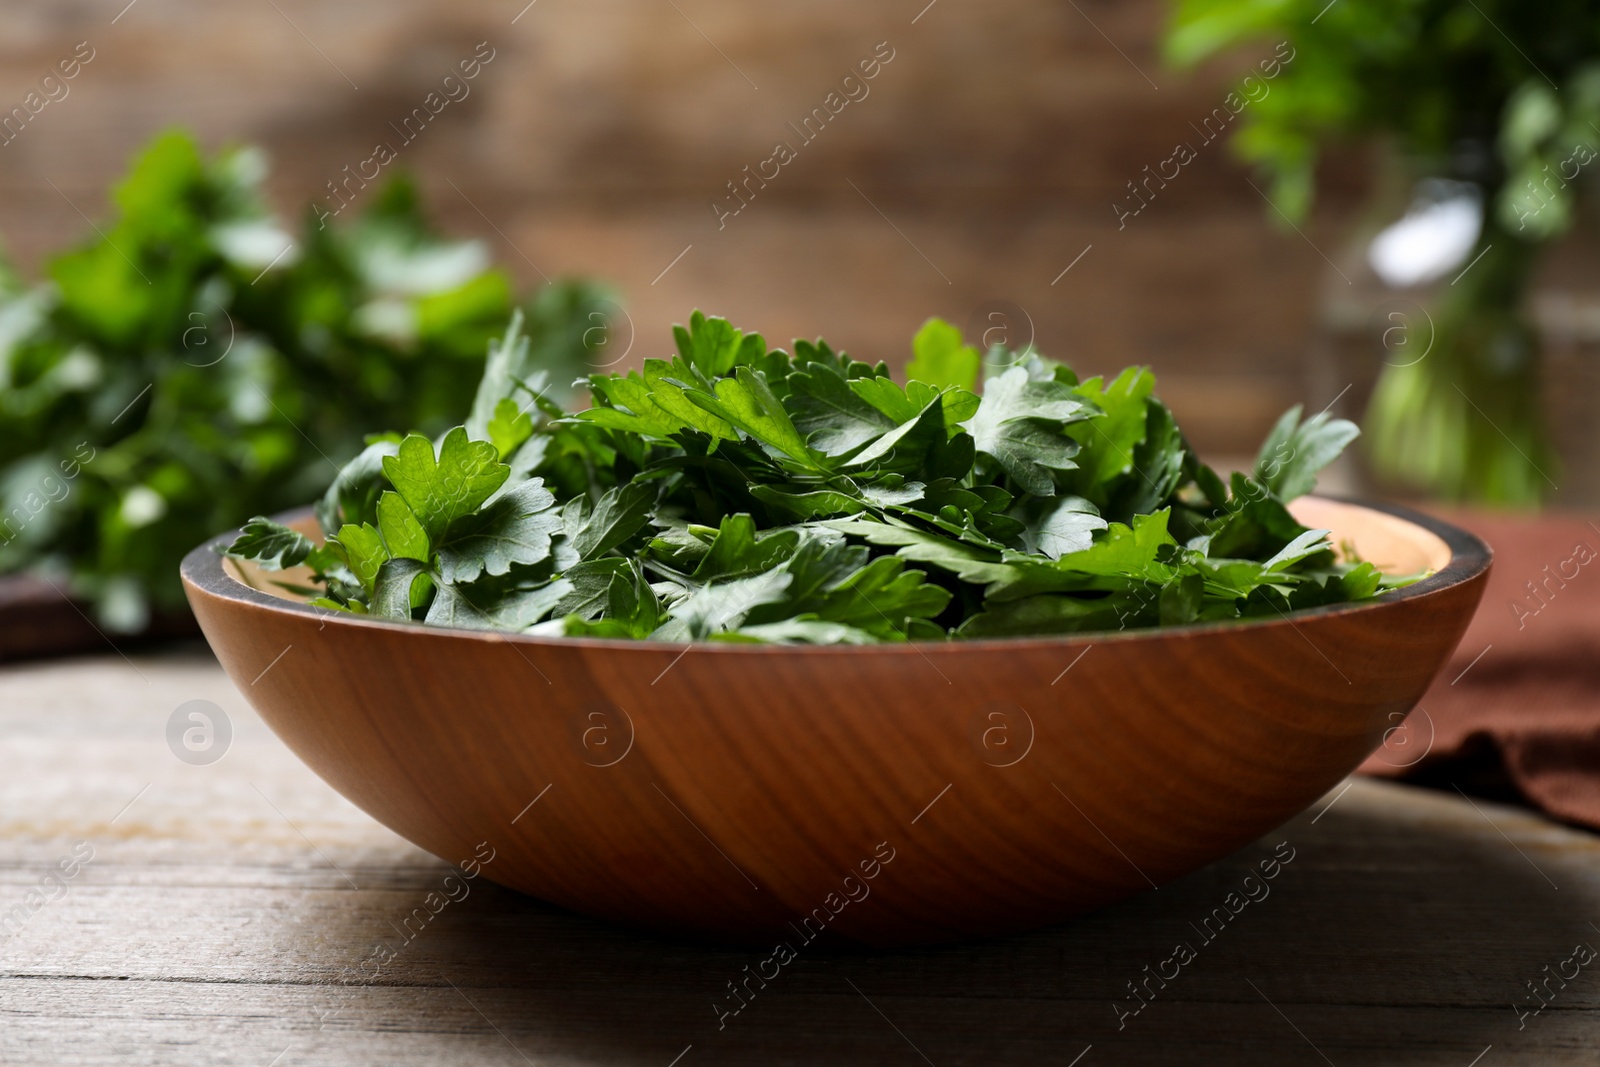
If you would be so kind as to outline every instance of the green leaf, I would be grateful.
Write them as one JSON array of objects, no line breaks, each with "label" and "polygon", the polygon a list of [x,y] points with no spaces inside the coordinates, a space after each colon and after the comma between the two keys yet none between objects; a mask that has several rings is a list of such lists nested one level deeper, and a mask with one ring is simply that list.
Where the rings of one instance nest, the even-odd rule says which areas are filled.
[{"label": "green leaf", "polygon": [[940,614],[951,601],[950,591],[925,581],[922,572],[907,567],[902,559],[881,556],[833,586],[814,610],[819,619],[849,625],[883,639],[903,639],[909,620],[932,619]]},{"label": "green leaf", "polygon": [[844,465],[844,469],[855,471],[889,471],[907,475],[917,473],[924,469],[929,453],[947,443],[946,425],[941,397],[936,394],[917,417],[882,435],[854,456]]},{"label": "green leaf", "polygon": [[699,392],[687,393],[691,401],[737,427],[758,440],[779,450],[807,467],[818,468],[817,455],[811,451],[780,402],[775,398],[762,375],[746,367],[739,367],[734,378],[723,378],[715,383],[715,397]]},{"label": "green leaf", "polygon": [[1302,533],[1261,565],[1266,572],[1281,571],[1314,555],[1332,551],[1332,546],[1328,539],[1329,531],[1310,529]]},{"label": "green leaf", "polygon": [[180,236],[192,222],[186,202],[193,189],[205,180],[204,164],[192,135],[178,130],[169,130],[159,135],[136,157],[131,172],[115,191],[116,202],[126,217],[143,233],[171,238]]},{"label": "green leaf", "polygon": [[1305,529],[1267,487],[1252,480],[1239,471],[1232,475],[1232,494],[1222,513],[1210,521],[1211,537],[1209,554],[1218,557],[1261,559],[1270,557],[1301,534]]},{"label": "green leaf", "polygon": [[884,508],[916,504],[924,499],[927,489],[923,482],[909,481],[898,475],[891,473],[877,477],[869,484],[855,484],[865,502],[875,507]]},{"label": "green leaf", "polygon": [[375,578],[380,566],[391,557],[378,530],[369,524],[346,524],[340,528],[334,539],[343,548],[350,568],[370,597],[373,591]]},{"label": "green leaf", "polygon": [[669,621],[651,635],[654,639],[676,641],[705,639],[715,634],[738,629],[747,614],[760,605],[781,602],[792,576],[783,570],[772,570],[754,576],[707,584],[668,608]]},{"label": "green leaf", "polygon": [[411,558],[396,558],[383,561],[375,572],[370,612],[374,617],[410,621],[416,600],[413,594],[419,580],[427,576],[427,563]]},{"label": "green leaf", "polygon": [[698,430],[717,440],[735,437],[736,431],[731,424],[694,403],[688,396],[686,381],[693,378],[690,368],[680,362],[670,363],[660,360],[646,360],[642,375],[591,377],[591,387],[607,402],[579,414],[577,418],[624,432],[669,439],[686,429]]},{"label": "green leaf", "polygon": [[608,605],[611,586],[614,578],[631,576],[632,570],[630,562],[619,557],[605,557],[581,562],[567,569],[563,575],[567,583],[567,591],[551,611],[558,616],[575,616],[591,620]]},{"label": "green leaf", "polygon": [[550,557],[553,536],[562,530],[562,517],[553,507],[556,498],[544,487],[541,479],[532,479],[500,496],[482,510],[454,521],[438,549],[439,571],[445,582],[454,583],[473,581],[484,574],[498,576],[507,574],[513,564],[536,564]]},{"label": "green leaf", "polygon": [[513,313],[505,334],[489,344],[487,361],[465,425],[465,435],[476,441],[492,440],[490,428],[503,403],[512,398],[517,389],[517,383],[531,374],[530,339],[523,334],[524,317],[519,309]]},{"label": "green leaf", "polygon": [[1219,485],[1214,473],[1198,463],[1191,465],[1191,454],[1169,410],[1160,402],[1152,398],[1146,406],[1144,438],[1133,448],[1133,465],[1131,471],[1121,477],[1121,484],[1111,496],[1105,513],[1121,521],[1131,521],[1133,516],[1151,512],[1168,504],[1186,476],[1209,477],[1210,481]]},{"label": "green leaf", "polygon": [[466,629],[523,631],[551,615],[557,606],[571,591],[571,583],[558,579],[542,586],[503,589],[491,584],[490,588],[480,588],[484,583],[458,585],[446,584],[439,586],[425,618],[428,624]]},{"label": "green leaf", "polygon": [[951,572],[965,581],[981,584],[1003,581],[1014,576],[1015,568],[1001,561],[998,553],[971,545],[940,534],[931,533],[903,523],[884,523],[862,520],[833,520],[822,525],[879,546],[895,548],[897,555],[906,560],[929,564]]},{"label": "green leaf", "polygon": [[1164,586],[1160,595],[1158,611],[1160,625],[1184,625],[1197,620],[1204,602],[1205,584],[1200,575],[1191,573],[1182,576]]},{"label": "green leaf", "polygon": [[1254,476],[1281,501],[1288,502],[1311,491],[1315,486],[1317,473],[1334,460],[1361,432],[1353,423],[1342,419],[1332,419],[1326,411],[1300,423],[1301,406],[1296,405],[1279,420],[1262,446],[1255,465]]},{"label": "green leaf", "polygon": [[487,426],[487,438],[496,448],[502,460],[508,459],[533,433],[533,418],[518,406],[516,401],[510,398],[503,398],[496,405],[493,416]]},{"label": "green leaf", "polygon": [[1094,534],[1108,527],[1092,503],[1080,497],[1067,496],[1040,500],[1030,505],[1023,541],[1028,551],[1057,561],[1063,556],[1091,549],[1094,543]]},{"label": "green leaf", "polygon": [[766,355],[766,346],[760,335],[742,333],[723,318],[708,318],[697,310],[691,317],[689,328],[674,326],[674,335],[679,352],[684,361],[709,380],[729,374],[736,363],[752,363]]},{"label": "green leaf", "polygon": [[1209,557],[1193,560],[1192,565],[1203,583],[1205,595],[1228,600],[1242,600],[1259,588],[1293,579],[1268,573],[1259,561]]},{"label": "green leaf", "polygon": [[440,444],[436,458],[433,444],[418,434],[409,435],[402,441],[397,455],[383,457],[383,470],[422,526],[432,544],[439,544],[451,523],[479,508],[509,475],[510,467],[500,462],[495,446],[485,441],[469,440],[465,428],[457,427],[446,434]]},{"label": "green leaf", "polygon": [[938,318],[929,318],[913,339],[914,358],[906,365],[907,380],[924,382],[937,388],[950,387],[970,391],[975,388],[981,360],[979,351],[964,343],[959,329]]},{"label": "green leaf", "polygon": [[396,492],[388,491],[380,496],[377,505],[377,527],[389,556],[397,558],[404,557],[426,562],[431,558],[429,540],[421,525],[404,501]]},{"label": "green leaf", "polygon": [[1370,562],[1362,561],[1340,577],[1342,599],[1353,601],[1366,599],[1375,595],[1384,584],[1385,576]]},{"label": "green leaf", "polygon": [[977,451],[992,457],[1023,490],[1043,497],[1055,494],[1052,472],[1072,469],[1079,444],[1063,432],[1067,423],[1082,420],[1090,413],[1086,405],[1064,384],[1053,381],[1031,381],[1025,368],[1013,367],[998,378],[988,379],[978,412],[961,424],[971,433]]},{"label": "green leaf", "polygon": [[877,639],[872,633],[835,622],[812,619],[793,618],[771,623],[747,625],[735,630],[711,635],[712,640],[727,642],[828,645],[833,644],[873,644]]},{"label": "green leaf", "polygon": [[1131,526],[1112,523],[1088,549],[1061,555],[1053,564],[1057,570],[1104,576],[1123,576],[1164,583],[1172,577],[1172,565],[1161,561],[1166,551],[1177,547],[1167,528],[1170,508],[1155,513],[1135,516]]},{"label": "green leaf", "polygon": [[316,506],[316,515],[325,535],[331,536],[345,523],[371,522],[376,520],[376,505],[385,483],[384,464],[386,457],[395,456],[399,450],[398,441],[380,440],[371,443],[339,471]]},{"label": "green leaf", "polygon": [[889,420],[892,427],[916,418],[938,390],[932,386],[917,382],[909,382],[903,387],[886,375],[851,379],[847,383],[851,391]]},{"label": "green leaf", "polygon": [[842,372],[824,362],[818,361],[804,365],[788,377],[789,394],[784,402],[796,428],[805,438],[809,447],[830,456],[846,455],[895,427],[897,423],[857,394]]},{"label": "green leaf", "polygon": [[609,552],[630,538],[646,525],[656,496],[656,488],[649,483],[636,481],[607,491],[587,514],[584,524],[572,539],[581,559],[588,560]]},{"label": "green leaf", "polygon": [[1146,367],[1129,367],[1108,385],[1099,377],[1089,378],[1077,387],[1078,394],[1091,402],[1100,413],[1073,426],[1069,433],[1083,446],[1075,461],[1088,485],[1103,483],[1134,470],[1134,450],[1146,439],[1147,405],[1155,384],[1155,378]]},{"label": "green leaf", "polygon": [[806,520],[858,513],[866,509],[867,503],[863,500],[835,490],[816,490],[800,493],[793,493],[771,486],[757,485],[751,487],[750,492],[759,501],[782,514],[800,520]]},{"label": "green leaf", "polygon": [[679,359],[670,363],[660,360],[645,360],[643,378],[649,389],[650,400],[658,408],[679,421],[680,425],[706,434],[715,440],[735,438],[737,434],[732,424],[708,411],[691,398],[689,384],[693,376],[688,367]]},{"label": "green leaf", "polygon": [[347,558],[342,548],[335,541],[315,547],[303,560],[304,564],[318,574],[326,576],[348,567]]},{"label": "green leaf", "polygon": [[597,401],[595,406],[577,414],[575,418],[625,433],[632,433],[668,440],[686,425],[658,404],[650,386],[635,373],[624,376],[593,376],[589,382]]},{"label": "green leaf", "polygon": [[[605,612],[605,620],[617,631],[604,635],[643,639],[659,628],[665,620],[661,603],[638,564],[634,562],[627,571],[613,574],[607,593]],[[591,632],[595,636],[602,636],[597,632]]]},{"label": "green leaf", "polygon": [[792,529],[767,532],[766,536],[758,536],[754,521],[749,514],[736,514],[724,518],[707,554],[701,559],[692,576],[698,580],[725,579],[770,570],[792,555],[798,542],[798,532]]},{"label": "green leaf", "polygon": [[888,376],[889,371],[885,363],[870,364],[853,358],[847,353],[842,351],[836,353],[825,340],[818,338],[814,341],[798,339],[793,342],[794,354],[790,373],[800,373],[810,369],[812,364],[823,364],[847,380],[862,377],[871,377],[875,375]]},{"label": "green leaf", "polygon": [[239,536],[226,548],[226,554],[235,558],[253,561],[266,569],[279,570],[290,568],[303,562],[316,546],[307,538],[295,530],[258,515],[245,524]]}]

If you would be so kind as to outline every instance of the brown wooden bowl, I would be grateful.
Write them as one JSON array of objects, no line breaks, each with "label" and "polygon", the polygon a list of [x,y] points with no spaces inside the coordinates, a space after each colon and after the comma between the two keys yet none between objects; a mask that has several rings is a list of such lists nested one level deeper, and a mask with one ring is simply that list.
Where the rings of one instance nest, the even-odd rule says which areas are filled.
[{"label": "brown wooden bowl", "polygon": [[228,674],[284,742],[335,789],[396,832],[449,862],[477,860],[485,877],[574,911],[641,928],[718,941],[799,947],[820,931],[871,947],[947,941],[1035,928],[1162,884],[1247,844],[1299,812],[1355,768],[1415,704],[1454,649],[1481,597],[1491,559],[1487,546],[1465,531],[1397,508],[1305,498],[1292,510],[1387,571],[1436,573],[1369,603],[1308,610],[1277,619],[1079,636],[873,646],[791,647],[540,638],[378,621],[301,604],[261,572],[218,556],[230,533],[188,554],[181,571],[195,615]]}]

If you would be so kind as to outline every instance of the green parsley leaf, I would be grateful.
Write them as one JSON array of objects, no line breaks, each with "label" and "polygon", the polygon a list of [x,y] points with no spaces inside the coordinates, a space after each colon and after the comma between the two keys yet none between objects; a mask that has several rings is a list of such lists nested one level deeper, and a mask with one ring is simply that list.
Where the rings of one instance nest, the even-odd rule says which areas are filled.
[{"label": "green parsley leaf", "polygon": [[448,583],[469,582],[484,574],[498,576],[508,574],[513,564],[538,564],[550,555],[553,536],[563,529],[561,514],[552,508],[556,500],[538,478],[525,482],[497,498],[482,510],[455,520],[438,548],[439,574]]},{"label": "green parsley leaf", "polygon": [[970,391],[975,388],[981,360],[976,348],[964,344],[961,333],[957,328],[938,318],[930,318],[913,338],[914,358],[906,365],[907,378],[941,388],[950,387]]},{"label": "green parsley leaf", "polygon": [[1039,500],[1028,508],[1027,525],[1021,536],[1027,550],[1057,560],[1066,555],[1088,550],[1094,545],[1094,533],[1107,529],[1107,524],[1093,504],[1081,497],[1066,496]]},{"label": "green parsley leaf", "polygon": [[1076,465],[1089,486],[1107,482],[1134,469],[1134,449],[1146,439],[1147,403],[1155,385],[1155,378],[1147,368],[1133,367],[1125,370],[1107,385],[1099,376],[1087,379],[1074,391],[1095,405],[1100,414],[1073,425],[1068,432],[1081,444],[1081,454],[1075,457]]},{"label": "green parsley leaf", "polygon": [[507,459],[532,435],[534,423],[532,417],[519,407],[516,401],[508,397],[499,401],[486,428],[488,439],[496,448],[501,459]]},{"label": "green parsley leaf", "polygon": [[257,516],[245,524],[239,535],[226,550],[227,555],[257,563],[269,569],[278,570],[295,566],[304,561],[314,548],[313,543],[302,534],[262,516]]},{"label": "green parsley leaf", "polygon": [[767,354],[765,343],[759,334],[743,334],[723,318],[708,318],[697,311],[692,315],[689,327],[674,326],[674,336],[680,354],[684,361],[708,381],[729,374],[737,363],[752,364]]},{"label": "green parsley leaf", "polygon": [[501,462],[495,446],[485,441],[472,441],[462,426],[446,433],[435,457],[434,445],[425,438],[414,433],[403,440],[396,455],[383,457],[383,471],[418,520],[431,543],[439,543],[452,522],[478,509],[509,476],[510,468]]},{"label": "green parsley leaf", "polygon": [[1079,444],[1063,432],[1066,425],[1087,418],[1092,409],[1067,386],[1055,381],[1032,381],[1024,368],[1013,367],[999,377],[987,380],[982,403],[975,414],[961,424],[971,433],[977,451],[993,458],[1023,490],[1041,496],[1055,495],[1055,486],[1051,471],[1072,470]]},{"label": "green parsley leaf", "polygon": [[656,489],[648,483],[635,481],[606,491],[592,509],[585,511],[583,524],[572,539],[580,559],[588,560],[611,551],[630,538],[647,524]]},{"label": "green parsley leaf", "polygon": [[883,367],[849,359],[819,342],[796,342],[793,358],[720,320],[698,315],[676,333],[680,355],[630,374],[590,375],[591,408],[569,416],[530,385],[519,342],[503,342],[486,377],[483,440],[459,426],[434,445],[421,435],[380,439],[336,480],[323,509],[346,519],[323,548],[260,519],[236,544],[236,555],[308,564],[326,594],[323,605],[426,624],[622,640],[855,643],[1090,632],[1246,618],[1379,595],[1409,579],[1385,576],[1296,522],[1283,503],[1349,436],[1339,426],[1289,413],[1257,478],[1236,473],[1229,488],[1193,454],[1145,369],[1084,381],[1032,352],[989,381],[981,397],[967,390],[974,353],[947,324],[931,322],[919,336],[916,372],[939,380],[894,383]]},{"label": "green parsley leaf", "polygon": [[1255,465],[1254,477],[1284,503],[1311,491],[1315,484],[1316,474],[1334,460],[1361,431],[1348,420],[1332,419],[1326,410],[1301,423],[1302,406],[1296,405],[1283,415],[1263,443]]},{"label": "green parsley leaf", "polygon": [[663,640],[704,640],[716,634],[738,629],[747,614],[759,606],[780,601],[791,580],[791,575],[780,568],[749,577],[708,584],[673,604],[668,610],[669,621],[650,636]]},{"label": "green parsley leaf", "polygon": [[379,567],[391,557],[378,530],[369,524],[344,524],[333,539],[343,548],[349,567],[366,590],[371,595]]},{"label": "green parsley leaf", "polygon": [[827,363],[819,360],[808,363],[791,373],[788,379],[789,392],[785,405],[798,432],[805,436],[809,447],[828,456],[847,455],[868,442],[895,428],[896,421],[865,400],[854,390],[842,371]]},{"label": "green parsley leaf", "polygon": [[427,579],[427,565],[423,561],[407,558],[394,558],[383,561],[374,574],[374,590],[369,611],[376,617],[399,620],[411,620],[414,606],[420,606],[414,593],[419,583]]},{"label": "green parsley leaf", "polygon": [[411,510],[397,493],[388,490],[379,497],[377,507],[377,526],[388,555],[395,558],[404,557],[426,562],[430,559],[430,547],[427,535]]},{"label": "green parsley leaf", "polygon": [[716,383],[714,397],[698,391],[687,393],[690,400],[757,439],[809,467],[817,468],[817,456],[808,446],[783,406],[772,393],[763,376],[747,367],[739,367],[734,378],[719,379]]}]

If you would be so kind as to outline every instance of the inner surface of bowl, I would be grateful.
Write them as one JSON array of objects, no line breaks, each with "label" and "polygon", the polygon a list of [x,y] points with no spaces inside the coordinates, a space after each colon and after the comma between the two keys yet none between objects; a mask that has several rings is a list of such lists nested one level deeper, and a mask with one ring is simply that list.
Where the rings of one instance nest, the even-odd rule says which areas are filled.
[{"label": "inner surface of bowl", "polygon": [[274,730],[324,779],[395,831],[452,863],[491,852],[485,876],[573,910],[640,927],[723,941],[800,946],[822,935],[876,946],[939,941],[1028,929],[1152,888],[1244,845],[1294,815],[1352,770],[1411,709],[1455,647],[1483,591],[1489,552],[1467,533],[1396,509],[1307,497],[1294,504],[1296,517],[1389,572],[1433,574],[1381,598],[1265,619],[1113,634],[871,646],[749,646],[543,638],[385,622],[310,607],[275,583],[297,577],[222,560],[205,545],[183,564],[190,601],[220,661]]}]

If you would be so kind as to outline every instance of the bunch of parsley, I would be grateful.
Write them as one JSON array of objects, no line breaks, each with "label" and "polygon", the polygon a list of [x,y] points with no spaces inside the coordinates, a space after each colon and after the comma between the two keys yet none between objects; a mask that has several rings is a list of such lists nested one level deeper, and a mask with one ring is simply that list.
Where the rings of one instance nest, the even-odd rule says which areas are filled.
[{"label": "bunch of parsley", "polygon": [[[260,151],[241,147],[207,160],[188,136],[170,132],[148,146],[114,194],[118,216],[96,228],[97,238],[50,261],[45,284],[26,286],[0,266],[0,572],[44,571],[58,587],[94,603],[102,627],[138,631],[153,610],[185,610],[176,564],[193,544],[254,514],[292,507],[319,493],[375,425],[415,426],[431,433],[447,428],[470,401],[488,346],[518,304],[510,281],[478,242],[445,241],[431,232],[409,182],[369,190],[366,211],[353,225],[324,228],[309,216],[297,240],[269,210],[260,191],[266,164]],[[585,341],[603,340],[593,318],[604,296],[586,285],[567,283],[543,287],[526,312],[539,357],[572,377],[587,370]]]},{"label": "bunch of parsley", "polygon": [[1367,562],[1339,562],[1323,530],[1307,530],[1284,508],[1358,432],[1350,423],[1290,410],[1272,431],[1254,471],[1224,481],[1194,456],[1142,367],[1081,381],[1064,365],[992,349],[982,398],[973,391],[983,358],[951,325],[932,319],[916,336],[906,384],[821,342],[796,341],[792,355],[699,312],[676,330],[677,358],[646,361],[641,372],[590,376],[591,407],[571,414],[549,400],[517,322],[493,349],[467,421],[440,437],[382,435],[339,475],[316,508],[326,543],[258,517],[226,551],[275,569],[308,564],[316,587],[292,585],[326,608],[455,627],[618,638],[827,643],[987,637],[1109,630],[1266,615],[1373,596],[1392,583]]}]

